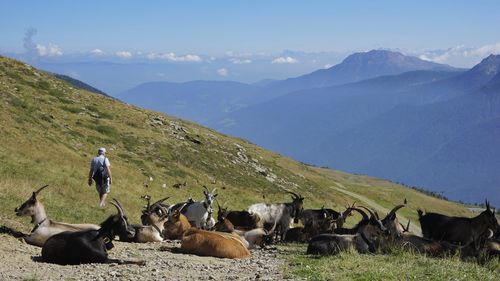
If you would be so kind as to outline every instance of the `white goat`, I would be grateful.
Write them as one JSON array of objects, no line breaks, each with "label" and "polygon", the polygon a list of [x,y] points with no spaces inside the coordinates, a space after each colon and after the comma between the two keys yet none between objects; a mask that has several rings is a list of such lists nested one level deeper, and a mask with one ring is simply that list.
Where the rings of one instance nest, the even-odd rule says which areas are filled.
[{"label": "white goat", "polygon": [[215,220],[210,216],[213,211],[212,206],[213,201],[214,201],[218,194],[215,193],[216,189],[211,192],[204,186],[205,190],[203,191],[205,196],[203,200],[189,204],[183,209],[183,214],[187,217],[188,221],[196,227],[206,229],[212,228],[215,224]]},{"label": "white goat", "polygon": [[303,197],[298,194],[288,191],[292,196],[293,201],[289,203],[268,204],[264,203],[253,204],[248,208],[248,212],[252,214],[257,214],[260,218],[263,224],[271,224],[276,223],[277,229],[276,236],[281,235],[281,240],[283,240],[285,233],[289,229],[292,222],[292,218],[297,222],[300,214],[303,208]]}]

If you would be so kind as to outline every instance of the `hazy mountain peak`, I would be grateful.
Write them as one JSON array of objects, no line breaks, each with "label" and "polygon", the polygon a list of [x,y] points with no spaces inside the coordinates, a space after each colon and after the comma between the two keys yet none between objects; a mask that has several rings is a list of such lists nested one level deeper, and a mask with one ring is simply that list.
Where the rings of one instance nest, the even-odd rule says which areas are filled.
[{"label": "hazy mountain peak", "polygon": [[371,50],[367,52],[361,52],[355,53],[347,57],[339,66],[343,65],[360,64],[366,67],[375,66],[389,66],[393,68],[400,67],[409,71],[412,70],[427,70],[432,69],[449,70],[454,69],[447,65],[440,64],[423,60],[413,56],[408,56],[398,52],[386,50]]},{"label": "hazy mountain peak", "polygon": [[492,77],[499,73],[500,69],[500,55],[496,55],[490,54],[489,56],[485,58],[478,64],[471,69],[471,72],[479,72],[481,73]]}]

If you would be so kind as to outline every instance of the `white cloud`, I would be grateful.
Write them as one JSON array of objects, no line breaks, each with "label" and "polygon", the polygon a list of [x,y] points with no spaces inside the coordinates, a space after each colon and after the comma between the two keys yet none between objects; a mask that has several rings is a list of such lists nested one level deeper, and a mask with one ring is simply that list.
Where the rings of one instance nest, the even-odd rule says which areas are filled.
[{"label": "white cloud", "polygon": [[225,68],[221,68],[217,70],[218,75],[223,76],[225,77],[229,75],[229,73],[227,69]]},{"label": "white cloud", "polygon": [[270,63],[275,64],[283,64],[287,63],[290,64],[297,63],[298,61],[298,60],[294,58],[289,56],[285,57],[281,56],[281,57],[276,58]]},{"label": "white cloud", "polygon": [[102,50],[97,48],[90,51],[90,53],[94,55],[99,56],[103,55],[106,53]]},{"label": "white cloud", "polygon": [[418,55],[420,59],[434,62],[439,63],[443,63],[466,67],[470,67],[478,63],[485,57],[491,54],[500,54],[500,43],[496,43],[473,48],[460,45],[450,48],[443,50],[434,50],[425,52]]},{"label": "white cloud", "polygon": [[232,58],[228,60],[234,64],[248,64],[252,63],[252,60],[248,59],[242,59]]},{"label": "white cloud", "polygon": [[332,64],[325,64],[323,68],[326,69],[328,69],[332,67],[334,65]]},{"label": "white cloud", "polygon": [[56,45],[51,43],[50,42],[48,46],[45,46],[40,44],[36,44],[36,49],[38,53],[39,56],[46,56],[50,57],[59,56],[63,55],[62,49]]},{"label": "white cloud", "polygon": [[119,51],[115,53],[115,55],[121,58],[128,59],[132,57],[132,53],[128,51]]},{"label": "white cloud", "polygon": [[151,53],[147,55],[147,58],[153,60],[158,59],[162,59],[170,61],[179,62],[201,62],[202,58],[201,57],[197,55],[189,54],[183,56],[179,56],[172,52],[168,53]]}]

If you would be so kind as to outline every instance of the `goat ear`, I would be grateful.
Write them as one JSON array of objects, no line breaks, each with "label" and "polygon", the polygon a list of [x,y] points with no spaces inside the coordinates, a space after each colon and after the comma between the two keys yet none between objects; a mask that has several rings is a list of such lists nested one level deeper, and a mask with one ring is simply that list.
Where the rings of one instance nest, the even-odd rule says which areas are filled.
[{"label": "goat ear", "polygon": [[36,201],[36,194],[37,193],[33,192],[31,198],[30,196],[30,200],[35,201]]},{"label": "goat ear", "polygon": [[218,195],[219,194],[216,194],[212,197],[216,198]]}]

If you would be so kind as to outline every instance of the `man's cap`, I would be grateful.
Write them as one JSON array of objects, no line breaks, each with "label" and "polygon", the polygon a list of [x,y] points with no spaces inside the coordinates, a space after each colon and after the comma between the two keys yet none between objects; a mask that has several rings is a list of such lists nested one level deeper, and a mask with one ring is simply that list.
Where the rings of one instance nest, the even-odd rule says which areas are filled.
[{"label": "man's cap", "polygon": [[98,149],[98,152],[106,153],[106,149],[103,147],[102,147]]}]

